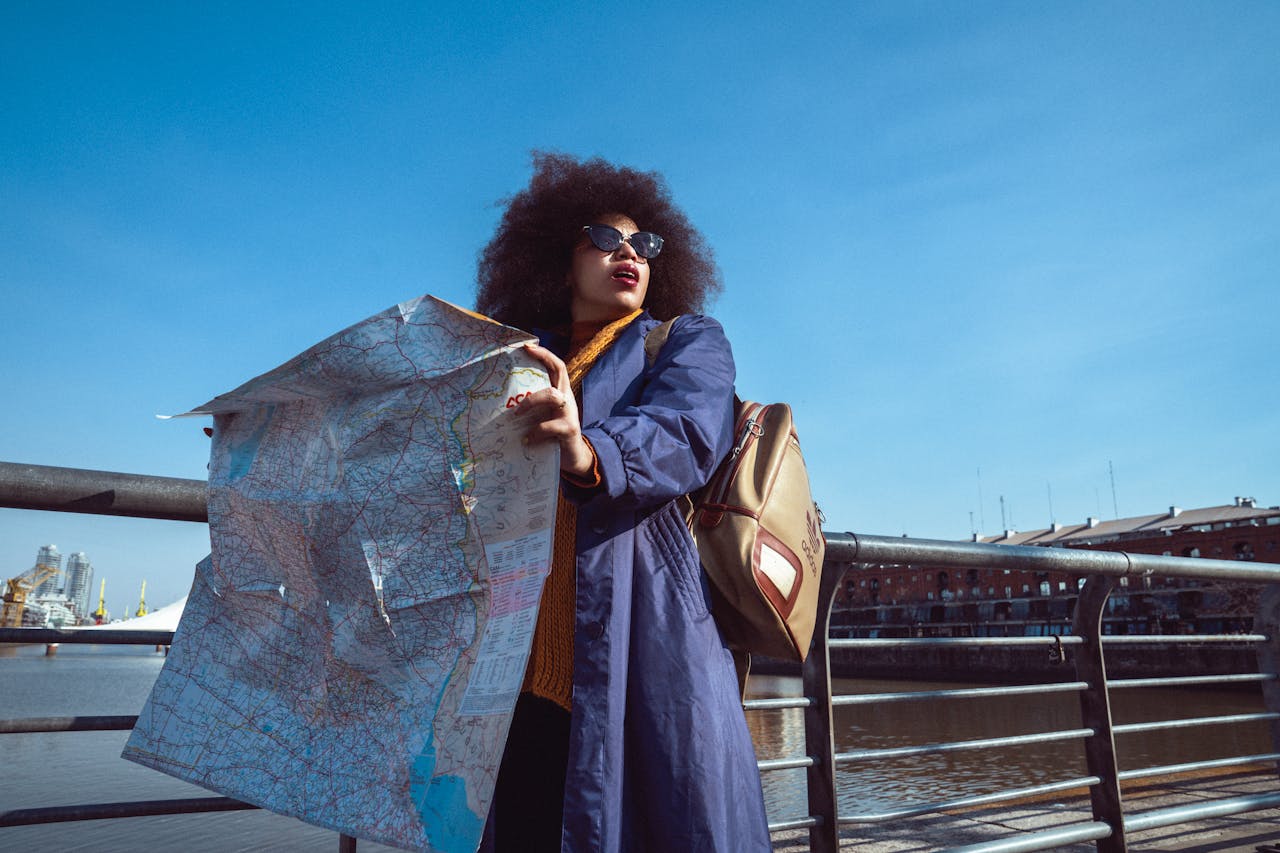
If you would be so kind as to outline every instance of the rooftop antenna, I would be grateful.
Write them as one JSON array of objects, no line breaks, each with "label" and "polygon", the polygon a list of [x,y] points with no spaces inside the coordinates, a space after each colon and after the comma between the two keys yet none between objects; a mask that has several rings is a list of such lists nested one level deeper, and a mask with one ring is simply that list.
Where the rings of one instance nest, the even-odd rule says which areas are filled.
[{"label": "rooftop antenna", "polygon": [[1051,483],[1047,482],[1048,502],[1051,525],[1056,524],[1056,517],[1054,511],[1052,497],[1052,490]]},{"label": "rooftop antenna", "polygon": [[977,536],[976,535],[978,531],[974,526],[974,515],[973,511],[969,511],[969,516],[971,531],[971,535]]},{"label": "rooftop antenna", "polygon": [[1001,517],[1002,521],[1001,528],[1003,530],[1008,530],[1009,526],[1006,519],[1005,504],[1005,499],[1003,495],[1000,495],[999,499],[1001,510]]},{"label": "rooftop antenna", "polygon": [[1108,463],[1110,477],[1110,481],[1113,500],[1113,518],[1119,518],[1115,481],[1114,468],[1111,459]]},{"label": "rooftop antenna", "polygon": [[984,507],[984,502],[981,478],[981,470],[979,466],[977,470],[977,474],[979,497],[979,517],[981,524],[981,529],[986,530]]}]

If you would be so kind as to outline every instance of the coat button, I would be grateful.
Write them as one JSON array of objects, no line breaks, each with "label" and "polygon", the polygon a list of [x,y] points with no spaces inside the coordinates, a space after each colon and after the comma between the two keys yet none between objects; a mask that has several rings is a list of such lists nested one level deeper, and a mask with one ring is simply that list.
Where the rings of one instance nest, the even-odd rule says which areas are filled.
[{"label": "coat button", "polygon": [[592,621],[585,626],[585,630],[587,637],[591,640],[598,640],[602,635],[604,631],[604,627],[600,621]]}]

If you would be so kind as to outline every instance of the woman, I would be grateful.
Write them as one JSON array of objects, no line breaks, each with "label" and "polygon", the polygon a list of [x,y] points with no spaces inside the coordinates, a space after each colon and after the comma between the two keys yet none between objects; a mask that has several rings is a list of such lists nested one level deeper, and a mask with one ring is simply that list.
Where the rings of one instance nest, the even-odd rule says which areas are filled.
[{"label": "woman", "polygon": [[[770,849],[758,771],[740,703],[732,660],[713,622],[696,550],[675,500],[705,484],[731,445],[734,365],[720,324],[696,313],[719,285],[710,249],[672,202],[657,175],[559,155],[539,154],[530,186],[511,199],[497,232],[480,257],[478,310],[516,327],[539,330],[541,344],[528,350],[548,368],[552,387],[525,397],[516,413],[528,422],[526,442],[559,442],[562,474],[554,553],[524,684],[498,778],[489,837],[496,850],[649,851],[753,851]],[[661,321],[680,316],[651,365],[644,352],[644,336]]]}]

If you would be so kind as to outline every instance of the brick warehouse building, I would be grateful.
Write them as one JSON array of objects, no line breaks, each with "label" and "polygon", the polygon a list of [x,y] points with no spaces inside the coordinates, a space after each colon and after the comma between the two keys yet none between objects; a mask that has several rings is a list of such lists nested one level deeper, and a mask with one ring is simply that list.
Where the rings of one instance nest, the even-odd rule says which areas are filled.
[{"label": "brick warehouse building", "polygon": [[[956,569],[910,564],[849,573],[836,599],[832,624],[865,628],[849,632],[855,635],[1045,634],[1065,632],[1083,576],[1044,572]],[[1077,548],[1280,563],[1280,507],[1259,508],[1253,498],[1237,498],[1233,504],[1189,510],[1172,507],[1166,513],[1106,521],[1090,518],[1084,524],[1062,525],[1026,532],[1011,531],[974,540],[988,543]],[[1234,585],[1178,579],[1142,579],[1134,589],[1125,577],[1109,603],[1110,633],[1160,633],[1175,625],[1178,630],[1227,631],[1248,629],[1253,611],[1254,593],[1243,594]]]}]

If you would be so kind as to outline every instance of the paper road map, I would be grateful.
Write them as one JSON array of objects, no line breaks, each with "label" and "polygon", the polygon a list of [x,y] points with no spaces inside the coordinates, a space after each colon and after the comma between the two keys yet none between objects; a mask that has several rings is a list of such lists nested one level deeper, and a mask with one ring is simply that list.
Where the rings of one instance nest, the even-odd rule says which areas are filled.
[{"label": "paper road map", "polygon": [[280,367],[189,413],[216,415],[208,491],[212,554],[197,566],[194,585],[167,662],[125,748],[123,757],[224,794],[351,835],[407,848],[470,853],[478,847],[511,714],[523,674],[543,581],[548,571],[559,469],[555,443],[526,448],[509,407],[520,394],[547,386],[546,373],[522,348],[532,337],[427,296],[392,308],[325,340]]}]

